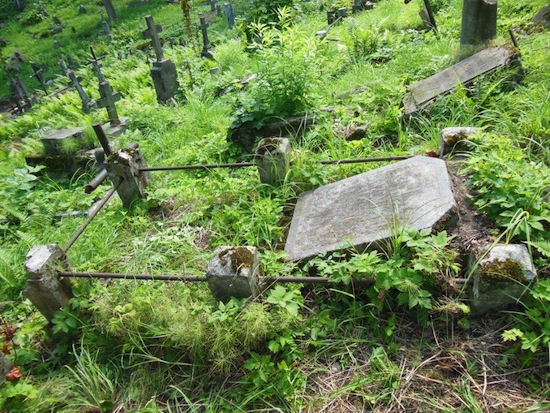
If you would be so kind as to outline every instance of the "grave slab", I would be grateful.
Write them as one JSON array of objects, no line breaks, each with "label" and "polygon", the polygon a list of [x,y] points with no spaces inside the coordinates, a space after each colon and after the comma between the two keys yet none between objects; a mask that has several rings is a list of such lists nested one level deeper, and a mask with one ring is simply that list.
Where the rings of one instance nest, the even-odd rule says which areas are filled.
[{"label": "grave slab", "polygon": [[102,127],[106,135],[113,137],[118,137],[127,130],[128,127],[130,122],[129,118],[125,117],[119,117],[119,124],[113,125],[109,122],[106,123],[102,125]]},{"label": "grave slab", "polygon": [[449,93],[461,84],[467,84],[477,77],[493,72],[502,67],[511,65],[514,62],[518,62],[519,51],[512,46],[505,45],[489,48],[481,51],[432,76],[414,83],[410,87],[403,100],[404,114],[409,115],[426,107],[434,101],[439,95],[443,95]]},{"label": "grave slab", "polygon": [[63,153],[63,143],[69,141],[75,141],[79,143],[79,147],[83,139],[83,135],[84,127],[78,127],[76,128],[64,129],[56,131],[52,134],[41,138],[41,141],[45,149],[46,155],[58,155]]},{"label": "grave slab", "polygon": [[455,224],[457,206],[451,188],[451,184],[445,162],[439,159],[418,156],[327,185],[301,195],[297,202],[285,248],[289,261],[299,261],[309,259],[319,254],[353,247],[361,251],[372,245],[381,245],[403,227],[418,230],[430,228],[441,231]]}]

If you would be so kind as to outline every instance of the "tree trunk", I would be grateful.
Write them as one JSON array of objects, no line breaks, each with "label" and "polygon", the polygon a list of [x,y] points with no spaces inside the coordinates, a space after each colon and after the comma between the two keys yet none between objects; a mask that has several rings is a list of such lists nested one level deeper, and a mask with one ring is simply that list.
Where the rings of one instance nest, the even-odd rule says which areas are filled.
[{"label": "tree trunk", "polygon": [[476,46],[484,43],[492,38],[496,35],[497,13],[497,0],[464,0],[462,15],[462,25],[460,42],[461,46]]}]

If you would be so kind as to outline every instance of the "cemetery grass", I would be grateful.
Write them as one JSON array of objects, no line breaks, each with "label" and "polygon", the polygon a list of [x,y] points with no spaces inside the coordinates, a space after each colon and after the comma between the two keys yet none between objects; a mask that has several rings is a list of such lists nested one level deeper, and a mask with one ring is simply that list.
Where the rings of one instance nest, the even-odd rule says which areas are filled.
[{"label": "cemetery grass", "polygon": [[[95,174],[93,168],[59,176],[26,163],[26,154],[41,152],[40,129],[85,126],[91,140],[91,123],[106,119],[101,110],[85,116],[74,90],[42,101],[26,113],[12,119],[0,115],[0,192],[3,198],[0,207],[0,304],[2,321],[18,329],[13,341],[6,340],[4,353],[24,374],[19,380],[0,383],[0,412],[144,412],[307,411],[311,412],[398,411],[547,411],[550,379],[549,202],[550,64],[548,60],[549,33],[528,28],[528,21],[545,2],[499,1],[499,36],[494,43],[507,43],[506,30],[515,26],[520,40],[524,78],[518,82],[516,69],[505,69],[438,99],[429,109],[406,120],[400,116],[400,103],[407,86],[453,64],[458,48],[461,1],[434,2],[440,35],[419,31],[418,5],[381,0],[374,10],[354,16],[328,32],[339,42],[315,40],[314,32],[325,28],[326,1],[299,2],[302,10],[284,9],[276,26],[255,26],[264,43],[245,51],[241,32],[212,17],[211,36],[217,62],[201,60],[193,46],[165,47],[165,54],[177,63],[181,88],[171,104],[158,106],[143,51],[119,60],[115,53],[142,43],[143,15],[150,13],[165,27],[165,36],[184,36],[180,7],[156,0],[138,8],[121,1],[118,21],[112,25],[114,46],[94,35],[102,26],[89,16],[100,8],[93,2],[82,2],[91,12],[79,17],[74,4],[54,1],[44,3],[77,30],[76,40],[64,32],[63,50],[85,62],[89,42],[100,54],[108,53],[102,70],[114,89],[120,92],[119,112],[132,120],[132,128],[114,144],[121,148],[137,141],[150,166],[250,161],[253,157],[225,139],[232,123],[257,122],[306,113],[315,116],[315,126],[293,141],[292,165],[281,188],[260,185],[254,168],[156,173],[145,197],[126,211],[116,198],[99,214],[68,254],[73,270],[203,276],[214,248],[221,245],[258,245],[265,275],[323,275],[336,281],[328,286],[272,285],[259,298],[216,303],[205,284],[143,281],[73,282],[74,297],[49,326],[22,293],[26,279],[22,264],[31,246],[56,242],[63,247],[84,219],[58,216],[60,212],[85,211],[108,190],[107,184],[85,197],[81,189]],[[286,261],[282,250],[295,202],[300,193],[378,167],[383,164],[321,166],[318,160],[426,153],[437,149],[440,129],[455,125],[476,126],[483,131],[468,142],[468,153],[457,152],[449,159],[462,212],[472,218],[468,233],[408,233],[399,228],[383,252],[329,254],[300,265]],[[520,305],[496,313],[474,318],[453,279],[468,277],[464,253],[472,243],[484,240],[519,242],[530,247],[540,279]],[[54,67],[52,42],[16,34],[43,31],[48,22],[22,28],[11,18],[2,33],[10,45],[1,52],[7,57],[16,47]],[[89,95],[97,99],[96,82],[85,65],[77,70]],[[357,289],[351,281],[374,276],[377,282],[369,289]],[[361,140],[347,140],[358,125],[367,125],[367,134]],[[210,7],[192,2],[194,21]],[[51,69],[52,90],[67,83]],[[254,73],[259,76],[246,87],[236,81]],[[216,77],[208,72],[215,64],[223,69]]]}]

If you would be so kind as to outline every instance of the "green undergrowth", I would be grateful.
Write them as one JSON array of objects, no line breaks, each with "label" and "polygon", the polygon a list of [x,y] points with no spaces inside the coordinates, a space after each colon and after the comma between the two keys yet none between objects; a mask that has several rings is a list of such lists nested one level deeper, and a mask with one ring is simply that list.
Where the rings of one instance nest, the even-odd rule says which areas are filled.
[{"label": "green undergrowth", "polygon": [[[78,16],[75,3],[52,1],[28,2],[26,11],[6,21],[1,34],[9,43],[1,52],[7,58],[18,47],[30,58],[47,64],[51,90],[66,86],[66,78],[54,69],[57,52],[74,54],[82,65],[76,71],[88,95],[98,100],[97,80],[86,62],[90,43],[101,56],[104,74],[121,97],[116,110],[131,120],[130,129],[111,144],[116,148],[137,142],[149,166],[252,162],[255,156],[228,140],[228,132],[244,124],[258,127],[276,119],[305,114],[316,119],[312,128],[291,134],[290,167],[280,186],[260,185],[255,168],[151,172],[152,183],[127,211],[115,195],[66,254],[72,269],[79,271],[203,277],[216,246],[251,245],[259,248],[262,276],[320,276],[330,280],[321,285],[287,283],[264,285],[258,298],[216,302],[205,283],[128,280],[72,280],[74,298],[48,325],[23,293],[27,278],[23,265],[31,246],[56,242],[63,248],[85,219],[83,214],[110,189],[108,181],[88,196],[82,190],[97,171],[92,167],[69,174],[56,174],[41,165],[32,166],[27,156],[43,152],[40,137],[48,130],[90,125],[108,120],[103,109],[84,115],[76,91],[45,98],[21,116],[0,118],[0,310],[0,343],[8,360],[21,369],[21,379],[0,383],[0,412],[146,412],[491,411],[495,405],[506,411],[547,411],[549,376],[548,276],[550,267],[549,152],[549,33],[530,27],[529,20],[546,1],[520,2],[500,0],[497,45],[510,42],[507,30],[515,27],[521,50],[521,67],[505,68],[460,87],[409,118],[402,117],[402,99],[409,86],[457,62],[462,1],[432,1],[439,32],[424,32],[418,12],[422,4],[381,0],[373,10],[356,14],[333,26],[323,41],[314,34],[326,28],[326,12],[350,2],[324,1],[235,2],[238,20],[233,30],[205,4],[190,1],[193,30],[202,14],[207,17],[215,61],[199,58],[201,46],[194,39],[185,46],[164,44],[165,55],[176,64],[180,89],[167,105],[158,105],[149,70],[152,51],[139,51],[147,13],[163,26],[162,36],[188,39],[180,5],[162,2],[115,2],[120,17],[112,23],[113,45],[107,46],[98,16],[101,2],[83,2],[90,13]],[[388,221],[392,235],[386,244],[318,256],[306,263],[289,263],[283,250],[293,210],[301,193],[388,164],[383,162],[324,166],[318,161],[400,155],[421,155],[437,150],[441,128],[472,125],[482,131],[449,156],[469,186],[470,204],[496,240],[527,245],[540,278],[509,311],[477,318],[471,316],[464,284],[467,273],[465,251],[478,242],[475,234],[405,230]],[[52,49],[53,37],[39,38],[51,19],[32,15],[40,3],[66,23],[59,52]],[[364,127],[364,136],[351,141],[357,127]],[[257,39],[248,44],[246,32]],[[134,54],[126,57],[126,45]]]}]

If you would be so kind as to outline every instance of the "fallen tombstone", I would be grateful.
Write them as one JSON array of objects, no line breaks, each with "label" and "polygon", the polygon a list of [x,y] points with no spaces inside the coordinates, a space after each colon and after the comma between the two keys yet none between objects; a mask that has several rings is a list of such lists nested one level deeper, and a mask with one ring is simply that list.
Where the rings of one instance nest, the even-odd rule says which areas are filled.
[{"label": "fallen tombstone", "polygon": [[499,244],[492,247],[481,260],[473,260],[475,267],[473,274],[473,283],[471,305],[473,314],[482,314],[490,311],[503,309],[509,305],[518,303],[527,290],[529,284],[536,279],[536,272],[530,255],[526,247],[520,244]]},{"label": "fallen tombstone", "polygon": [[430,105],[438,96],[446,94],[452,91],[457,86],[461,84],[465,84],[482,75],[493,72],[501,67],[508,66],[518,61],[519,56],[519,52],[515,47],[507,45],[489,48],[481,51],[432,76],[412,84],[409,88],[403,100],[404,115],[410,115]]},{"label": "fallen tombstone", "polygon": [[[58,130],[53,133],[43,137],[40,139],[44,147],[46,155],[60,155],[66,153],[68,148],[72,148],[76,147],[85,148],[86,146],[84,140],[84,127],[73,128]],[[87,148],[91,150],[91,147]]]},{"label": "fallen tombstone", "polygon": [[386,242],[399,231],[406,229],[424,229],[443,230],[450,229],[455,223],[457,206],[451,188],[451,184],[445,162],[439,159],[418,156],[327,185],[301,195],[296,204],[285,248],[289,261],[299,261],[309,259],[320,254],[350,248],[364,250],[370,246],[383,247]]},{"label": "fallen tombstone", "polygon": [[548,4],[543,7],[539,11],[533,18],[531,23],[535,26],[540,26],[547,29],[550,29],[550,4]]}]

